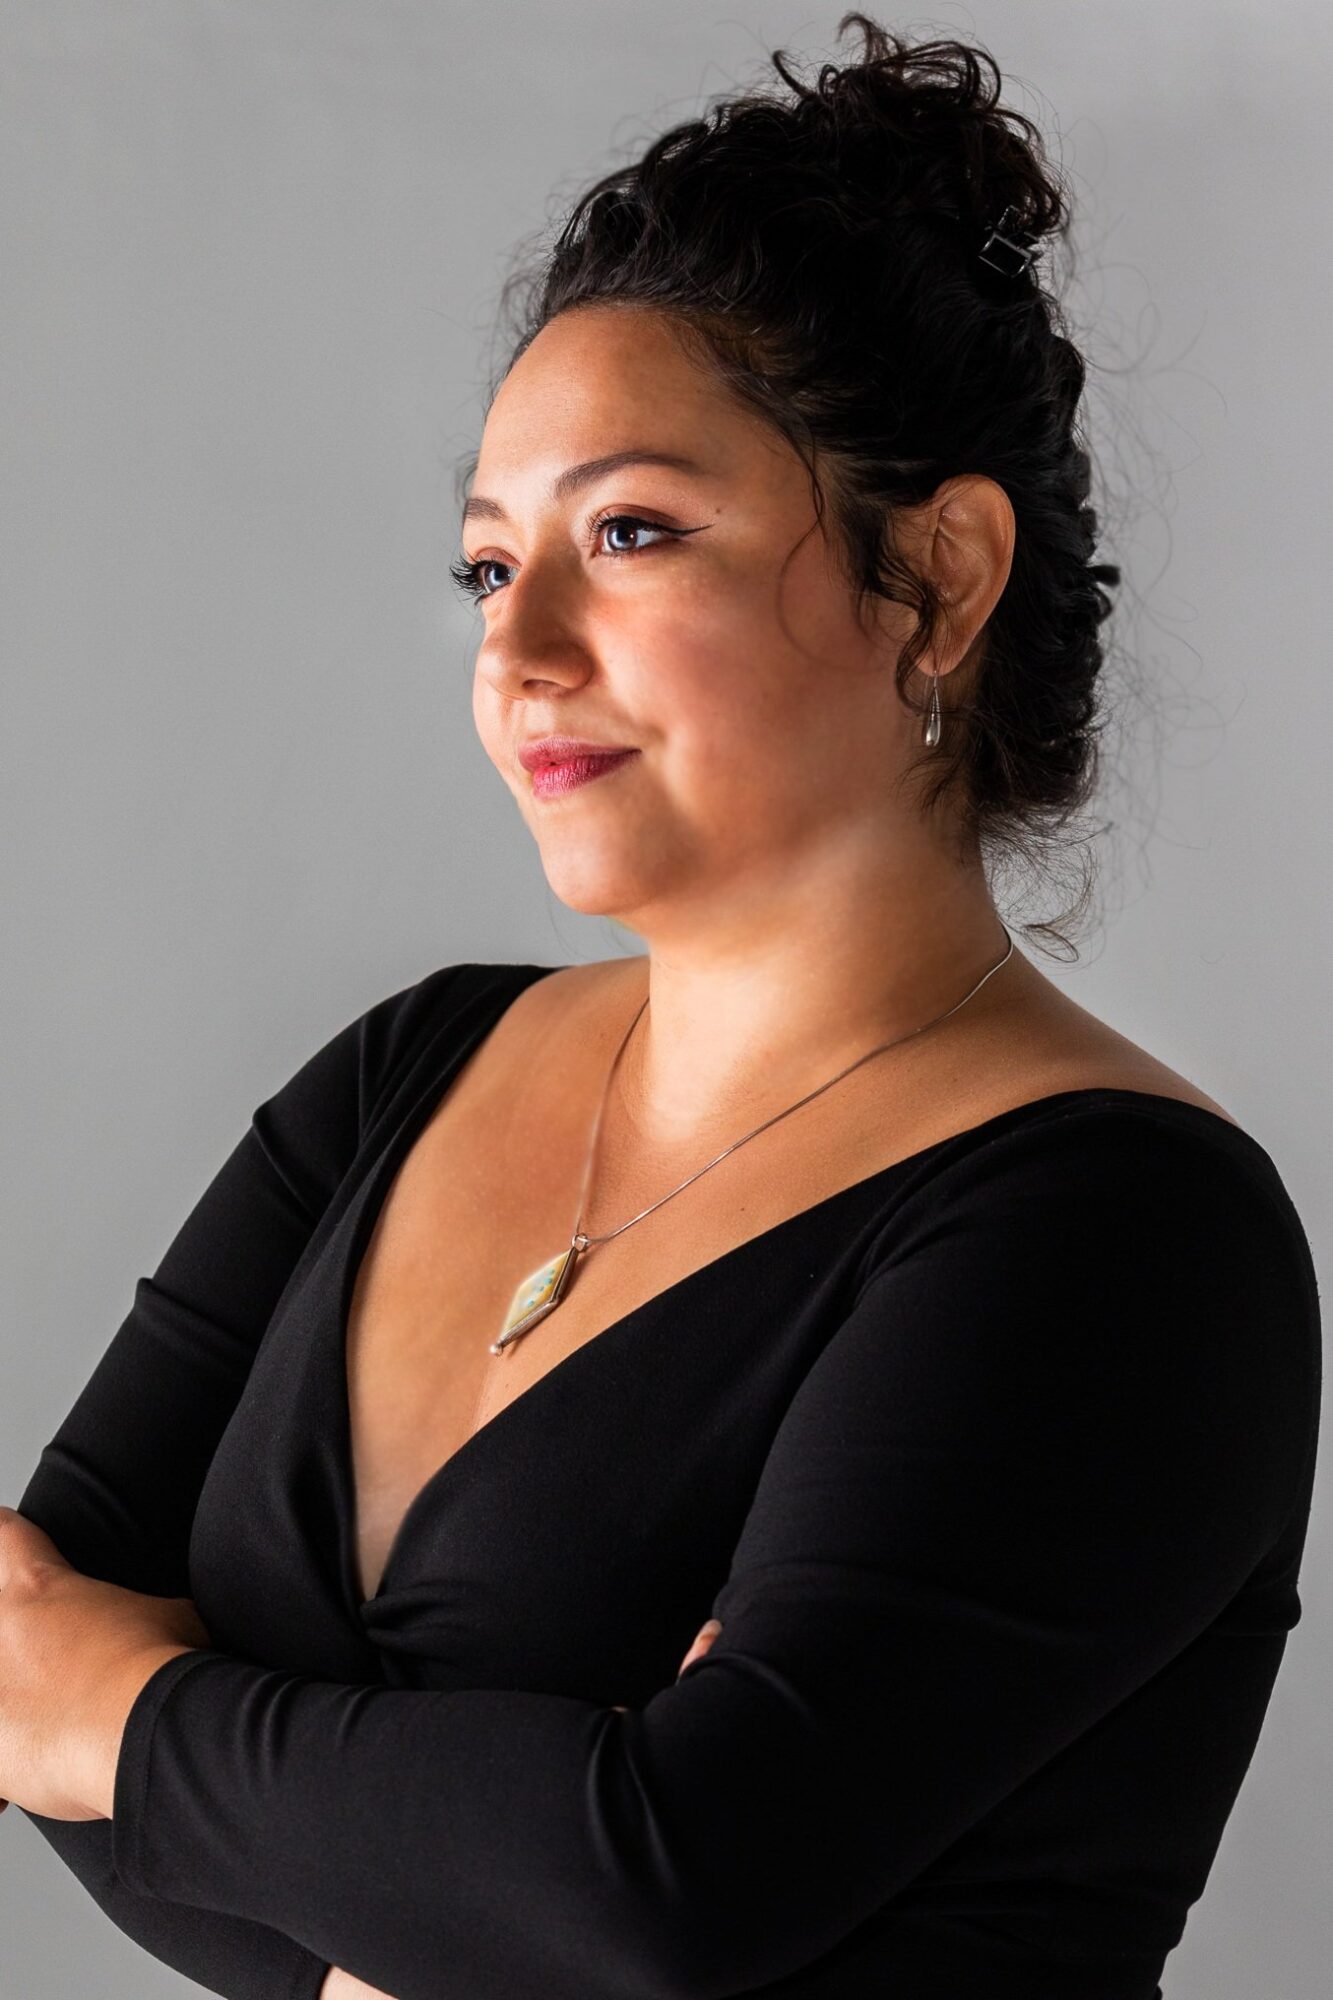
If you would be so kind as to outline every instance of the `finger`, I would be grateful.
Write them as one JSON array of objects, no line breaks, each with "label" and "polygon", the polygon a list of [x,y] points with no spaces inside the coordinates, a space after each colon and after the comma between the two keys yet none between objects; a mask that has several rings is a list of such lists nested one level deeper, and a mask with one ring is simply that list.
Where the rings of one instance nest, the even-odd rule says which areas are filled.
[{"label": "finger", "polygon": [[677,1676],[677,1680],[695,1660],[704,1656],[722,1629],[720,1621],[711,1618],[701,1629],[682,1663]]},{"label": "finger", "polygon": [[66,1560],[53,1540],[35,1523],[13,1508],[0,1505],[0,1529],[12,1530],[29,1560],[46,1561],[66,1565]]},{"label": "finger", "polygon": [[194,1600],[188,1596],[169,1600],[180,1614],[180,1630],[183,1641],[202,1649],[212,1649],[212,1637],[202,1620]]}]

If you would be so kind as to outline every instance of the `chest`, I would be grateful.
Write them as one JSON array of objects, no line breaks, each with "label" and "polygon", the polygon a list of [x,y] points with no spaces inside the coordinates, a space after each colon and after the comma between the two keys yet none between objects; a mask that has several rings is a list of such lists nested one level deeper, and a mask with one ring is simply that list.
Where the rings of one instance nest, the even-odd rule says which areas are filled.
[{"label": "chest", "polygon": [[[633,1704],[670,1680],[720,1588],[777,1428],[806,1374],[853,1307],[866,1271],[892,1253],[900,1193],[911,1194],[937,1141],[1001,1108],[951,1088],[883,1099],[871,1064],[680,1187],[752,1121],[671,1157],[616,1137],[599,1144],[584,1206],[578,1205],[607,1050],[588,1065],[544,1062],[516,1004],[465,1058],[429,1049],[387,1101],[273,1317],[204,1484],[190,1542],[191,1583],[203,1620],[223,1649],[302,1673],[433,1686],[526,1686]],[[521,1281],[568,1245],[576,1224],[594,1238],[558,1308],[497,1357],[490,1352]]]},{"label": "chest", "polygon": [[[841,1116],[812,1117],[788,1134],[776,1128],[682,1187],[720,1148],[697,1147],[689,1154],[626,1157],[603,1143],[584,1210],[576,1215],[589,1138],[586,1117],[518,1108],[492,1072],[465,1074],[393,1173],[355,1265],[344,1338],[355,1571],[361,1600],[375,1598],[407,1514],[430,1481],[488,1427],[584,1348],[662,1299],[669,1318],[683,1282],[714,1267],[728,1296],[732,1327],[739,1321],[731,1287],[744,1268],[720,1263],[744,1245],[771,1240],[786,1224],[884,1166],[884,1148],[867,1145],[866,1126]],[[498,1355],[491,1353],[522,1281],[568,1247],[576,1226],[596,1240],[578,1256],[559,1305]],[[617,1441],[609,1434],[589,1447],[614,1456]],[[557,1455],[566,1441],[554,1435],[543,1443]],[[682,1352],[681,1367],[699,1365]]]},{"label": "chest", "polygon": [[[367,1221],[352,1252],[344,1341],[353,1562],[361,1602],[376,1597],[409,1511],[445,1466],[573,1356],[660,1299],[670,1315],[683,1281],[713,1269],[727,1290],[734,1270],[723,1262],[748,1243],[778,1254],[783,1230],[799,1216],[836,1233],[844,1218],[825,1206],[857,1187],[875,1198],[879,1176],[1009,1102],[1060,1085],[1028,1057],[998,1049],[941,1079],[928,1053],[892,1067],[869,1064],[775,1123],[771,1101],[667,1148],[634,1129],[609,1093],[589,1171],[592,1130],[623,1008],[587,1039],[574,1035],[560,996],[546,985],[512,1006],[454,1077],[392,1171],[368,1192]],[[490,1352],[525,1281],[569,1247],[576,1228],[594,1240],[576,1259],[557,1307],[497,1355]],[[587,1449],[613,1452],[616,1440],[606,1436]]]},{"label": "chest", "polygon": [[723,1583],[773,1439],[804,1377],[852,1308],[892,1203],[892,1175],[849,1187],[766,1228],[754,1208],[728,1225],[699,1210],[692,1228],[664,1228],[674,1202],[603,1248],[640,1236],[654,1249],[631,1265],[583,1259],[583,1287],[499,1358],[488,1350],[518,1280],[571,1233],[559,1203],[535,1216],[532,1180],[507,1233],[493,1216],[491,1176],[438,1170],[427,1129],[402,1158],[372,1159],[279,1305],[209,1469],[190,1538],[191,1591],[216,1645],[270,1666],[340,1680],[436,1687],[526,1687],[637,1706],[670,1681]]}]

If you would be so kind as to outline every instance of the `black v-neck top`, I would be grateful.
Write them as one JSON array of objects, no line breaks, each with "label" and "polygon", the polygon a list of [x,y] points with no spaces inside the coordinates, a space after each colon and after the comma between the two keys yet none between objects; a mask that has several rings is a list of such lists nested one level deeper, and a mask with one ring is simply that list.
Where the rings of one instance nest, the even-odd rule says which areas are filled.
[{"label": "black v-neck top", "polygon": [[[466,1057],[545,966],[465,963],[440,968],[351,1021],[266,1100],[176,1235],[40,1461],[19,1505],[82,1571],[145,1592],[194,1597],[213,1644],[163,1663],[136,1698],[120,1748],[112,1821],[32,1820],[115,1923],[158,1958],[235,2000],[315,2000],[331,1963],[400,2000],[703,2000],[757,1990],[784,1999],[1150,2000],[1206,1877],[1254,1749],[1299,1600],[1321,1390],[1319,1302],[1308,1240],[1271,1157],[1254,1137],[1203,1107],[1119,1088],[1070,1089],[997,1115],[862,1180],[715,1258],[568,1355],[452,1453],[407,1509],[375,1597],[357,1601],[344,1340],[352,1281],[393,1175]],[[708,1616],[724,1630],[678,1680],[678,1663]]]}]

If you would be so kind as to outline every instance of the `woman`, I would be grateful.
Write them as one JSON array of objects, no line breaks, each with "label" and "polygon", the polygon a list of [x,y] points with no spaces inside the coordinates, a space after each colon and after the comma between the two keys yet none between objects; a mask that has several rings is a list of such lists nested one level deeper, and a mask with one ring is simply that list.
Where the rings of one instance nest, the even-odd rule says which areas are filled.
[{"label": "woman", "polygon": [[738,98],[590,190],[556,246],[484,425],[456,579],[482,605],[474,718],[563,902],[638,931],[646,953],[576,967],[447,964],[348,1023],[264,1104],[167,1252],[0,1534],[0,1779],[118,1923],[158,1956],[226,1995],[685,1999],[744,1992],[1147,2000],[1205,1882],[1295,1621],[1319,1407],[1319,1322],[1307,1239],[1270,1155],[1203,1090],[1080,1008],[1015,948],[991,889],[999,864],[1034,857],[1093,790],[1105,583],[1075,416],[1085,374],[1034,265],[1067,213],[1034,129],[999,105],[991,58],[956,42],[910,47],[858,14],[862,57],[783,98]]}]

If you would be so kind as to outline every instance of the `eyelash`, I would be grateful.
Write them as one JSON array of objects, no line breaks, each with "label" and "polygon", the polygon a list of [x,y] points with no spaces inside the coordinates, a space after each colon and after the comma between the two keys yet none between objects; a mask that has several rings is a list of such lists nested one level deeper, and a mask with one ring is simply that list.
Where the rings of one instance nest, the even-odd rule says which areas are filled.
[{"label": "eyelash", "polygon": [[[493,558],[483,558],[470,562],[460,560],[450,564],[449,573],[456,587],[475,603],[497,593],[493,590],[484,590],[477,579],[479,571],[492,565],[507,567]],[[671,527],[628,514],[610,513],[595,519],[588,528],[594,541],[606,527],[613,525],[647,529],[651,532],[675,537],[682,536],[691,531]],[[613,558],[620,559],[648,552],[641,549],[606,551]]]}]

